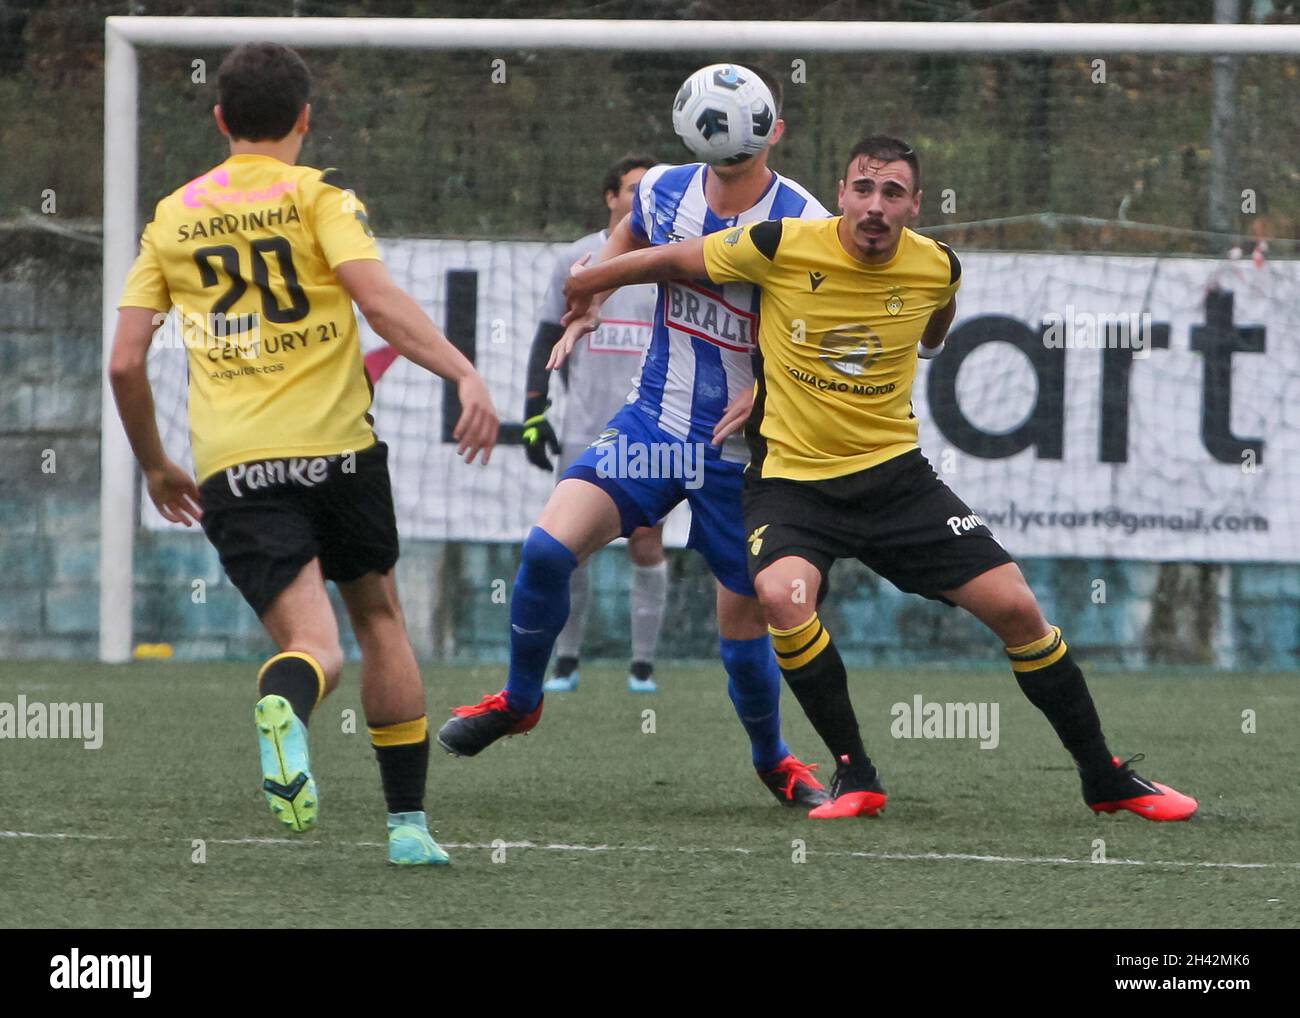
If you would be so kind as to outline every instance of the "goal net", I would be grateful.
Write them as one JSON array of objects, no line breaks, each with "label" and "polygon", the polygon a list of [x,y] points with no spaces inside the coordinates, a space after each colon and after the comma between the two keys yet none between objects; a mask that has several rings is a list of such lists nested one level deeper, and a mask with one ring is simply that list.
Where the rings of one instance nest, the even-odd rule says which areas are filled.
[{"label": "goal net", "polygon": [[[1300,211],[1300,107],[1293,100],[1300,60],[1295,52],[1240,53],[1218,68],[1208,52],[1178,52],[1172,33],[1136,24],[1107,45],[1067,47],[1040,25],[1041,52],[979,53],[978,36],[919,35],[910,52],[872,46],[869,33],[837,52],[768,35],[750,44],[630,49],[627,23],[612,23],[558,49],[520,30],[517,41],[424,49],[349,48],[347,20],[336,19],[337,34],[296,41],[291,29],[269,20],[265,37],[301,46],[314,77],[312,128],[302,162],[340,167],[365,203],[392,275],[478,363],[504,421],[520,421],[529,348],[555,258],[567,243],[606,224],[600,184],[610,164],[631,151],[669,162],[690,161],[670,125],[675,89],[699,65],[723,59],[764,69],[783,84],[786,131],[770,162],[833,208],[847,150],[865,133],[896,133],[919,151],[924,197],[918,229],[953,246],[964,265],[956,322],[945,355],[921,368],[914,394],[924,452],[1017,557],[1207,562],[1300,562],[1300,430],[1294,420],[1300,374],[1300,269],[1293,240]],[[479,549],[500,573],[556,481],[527,463],[513,426],[486,470],[457,461],[444,383],[399,358],[376,381],[375,427],[389,446],[402,540]],[[225,158],[224,144],[210,121],[217,65],[228,46],[193,38],[178,43],[161,27],[134,50],[139,80],[138,174],[133,187],[143,222],[156,199]],[[188,464],[185,354],[173,331],[161,333],[149,365],[165,442],[174,457]],[[713,591],[702,565],[683,558],[673,599],[687,642],[706,633]],[[472,601],[489,596],[480,569],[461,560],[461,574],[441,575],[439,597]],[[669,522],[668,544],[683,545],[690,518],[681,512]],[[168,528],[143,497],[137,524],[151,531]],[[565,387],[552,380],[553,419],[564,417]],[[367,351],[383,342],[363,328]]]}]

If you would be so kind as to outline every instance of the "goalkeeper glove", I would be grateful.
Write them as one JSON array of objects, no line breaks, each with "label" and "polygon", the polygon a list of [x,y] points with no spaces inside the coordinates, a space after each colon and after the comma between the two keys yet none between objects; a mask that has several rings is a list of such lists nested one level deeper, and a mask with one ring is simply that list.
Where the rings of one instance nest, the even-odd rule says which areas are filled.
[{"label": "goalkeeper glove", "polygon": [[547,455],[547,449],[553,455],[559,456],[560,448],[556,434],[545,415],[551,404],[544,396],[529,396],[526,402],[523,430],[521,436],[528,461],[539,468],[550,472],[555,468]]}]

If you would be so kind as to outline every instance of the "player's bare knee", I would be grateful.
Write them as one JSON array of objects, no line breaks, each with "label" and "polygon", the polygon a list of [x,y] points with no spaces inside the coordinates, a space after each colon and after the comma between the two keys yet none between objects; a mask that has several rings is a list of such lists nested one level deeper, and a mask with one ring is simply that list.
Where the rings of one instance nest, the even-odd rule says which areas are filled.
[{"label": "player's bare knee", "polygon": [[363,657],[370,657],[382,654],[385,649],[408,639],[400,604],[382,606],[354,619],[353,628]]},{"label": "player's bare knee", "polygon": [[796,596],[801,577],[789,575],[787,570],[769,568],[760,573],[755,580],[756,594],[769,624],[778,628],[788,628],[805,620],[813,611],[813,603],[809,599]]},{"label": "player's bare knee", "polygon": [[777,591],[780,579],[773,577],[770,570],[759,573],[754,580],[755,594],[766,612],[771,602],[778,596]]},{"label": "player's bare knee", "polygon": [[661,550],[657,552],[654,551],[648,552],[629,549],[629,553],[632,563],[639,567],[653,567],[661,564],[666,560]]},{"label": "player's bare knee", "polygon": [[657,566],[665,560],[661,537],[657,531],[647,529],[634,531],[628,540],[629,556],[634,565],[644,567]]},{"label": "player's bare knee", "polygon": [[395,587],[385,587],[377,590],[361,604],[353,607],[351,613],[355,630],[360,638],[361,631],[384,631],[403,624],[403,614],[400,600]]},{"label": "player's bare knee", "polygon": [[1035,596],[1026,585],[1002,598],[987,618],[987,624],[1009,645],[1018,645],[1030,642],[1044,635],[1049,627]]}]

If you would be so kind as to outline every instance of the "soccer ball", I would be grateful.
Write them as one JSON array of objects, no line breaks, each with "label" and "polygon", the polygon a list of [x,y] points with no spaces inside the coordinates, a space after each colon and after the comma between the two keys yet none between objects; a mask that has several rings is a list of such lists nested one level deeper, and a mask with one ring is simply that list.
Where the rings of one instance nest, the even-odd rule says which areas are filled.
[{"label": "soccer ball", "polygon": [[734,164],[761,152],[771,140],[776,121],[776,104],[768,87],[756,73],[744,66],[732,64],[714,64],[697,70],[682,85],[675,99],[673,109],[673,128],[686,146],[703,162],[718,164]]}]

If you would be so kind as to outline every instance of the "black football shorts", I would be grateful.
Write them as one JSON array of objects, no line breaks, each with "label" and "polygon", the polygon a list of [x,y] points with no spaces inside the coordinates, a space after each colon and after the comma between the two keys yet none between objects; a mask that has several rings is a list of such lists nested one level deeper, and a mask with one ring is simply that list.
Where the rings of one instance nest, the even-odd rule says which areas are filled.
[{"label": "black football shorts", "polygon": [[385,443],[377,442],[361,452],[255,461],[230,467],[208,478],[200,488],[204,532],[218,551],[224,571],[259,617],[312,559],[319,558],[324,578],[343,583],[372,572],[387,573],[398,560],[398,539]]},{"label": "black football shorts", "polygon": [[838,558],[856,558],[903,591],[947,602],[943,595],[992,568],[1013,561],[984,523],[938,476],[918,448],[861,472],[826,480],[808,481],[758,477],[745,473],[744,506],[750,578],[781,557],[794,555],[812,562],[822,574],[821,596],[825,596],[830,569]]}]

